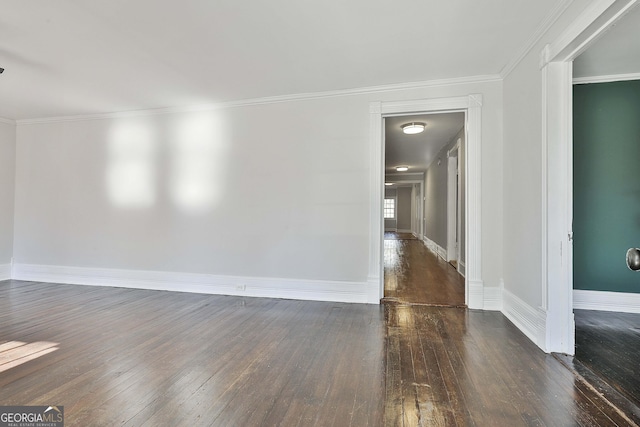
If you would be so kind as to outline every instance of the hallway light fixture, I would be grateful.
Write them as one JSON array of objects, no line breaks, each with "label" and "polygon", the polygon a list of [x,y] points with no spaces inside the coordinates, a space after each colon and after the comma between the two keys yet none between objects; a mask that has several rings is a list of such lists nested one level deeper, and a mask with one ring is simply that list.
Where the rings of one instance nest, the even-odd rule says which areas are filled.
[{"label": "hallway light fixture", "polygon": [[408,166],[398,166],[397,168],[396,166],[396,171],[400,172],[404,172],[409,170]]},{"label": "hallway light fixture", "polygon": [[392,183],[386,183],[385,181],[385,186],[390,186],[394,184]]},{"label": "hallway light fixture", "polygon": [[426,124],[421,122],[411,122],[413,123],[408,123],[401,126],[403,133],[408,134],[416,134],[421,133],[424,131]]}]

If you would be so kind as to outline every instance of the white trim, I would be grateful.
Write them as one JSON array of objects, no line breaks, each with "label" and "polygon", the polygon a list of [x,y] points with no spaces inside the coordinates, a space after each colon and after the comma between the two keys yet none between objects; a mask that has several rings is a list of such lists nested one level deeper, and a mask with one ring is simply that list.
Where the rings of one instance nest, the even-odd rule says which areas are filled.
[{"label": "white trim", "polygon": [[594,76],[574,78],[572,81],[574,85],[579,84],[605,83],[612,82],[621,81],[625,81],[640,80],[640,73],[630,73],[626,74],[620,74],[610,75]]},{"label": "white trim", "polygon": [[25,264],[14,264],[13,279],[31,281],[98,286],[105,286],[185,292],[243,296],[359,303],[369,303],[370,283],[365,282],[327,281],[302,279],[229,276],[173,272],[109,269]]},{"label": "white trim", "polygon": [[24,125],[44,123],[78,121],[109,119],[129,117],[171,114],[250,106],[287,102],[312,100],[345,96],[362,95],[398,91],[409,90],[465,84],[476,84],[502,81],[501,75],[480,75],[475,76],[393,84],[338,90],[304,93],[257,98],[202,105],[128,111],[83,115],[65,116],[23,119],[15,121],[19,125]]},{"label": "white trim", "polygon": [[574,309],[594,310],[618,312],[631,313],[640,313],[640,293],[629,293],[602,291],[577,290],[573,290],[573,305]]},{"label": "white trim", "polygon": [[458,261],[458,272],[464,277],[466,277],[466,265],[464,262],[460,261]]},{"label": "white trim", "polygon": [[439,245],[434,241],[425,236],[423,240],[423,242],[427,248],[434,252],[438,256],[443,260],[446,261],[447,252],[444,248]]},{"label": "white trim", "polygon": [[[446,256],[448,261],[453,260],[458,260],[456,244],[456,236],[458,232],[458,220],[457,215],[458,211],[457,207],[459,202],[458,197],[459,193],[457,188],[458,162],[459,157],[458,152],[459,145],[456,143],[455,147],[447,152],[447,179],[446,183],[447,193],[447,226],[447,252]],[[452,155],[455,150],[455,156]]]},{"label": "white trim", "polygon": [[544,350],[547,321],[545,312],[541,309],[532,307],[506,289],[502,289],[502,294],[503,304],[502,313],[532,341]]},{"label": "white trim", "polygon": [[433,113],[452,111],[465,111],[467,159],[466,164],[466,198],[467,220],[465,224],[467,273],[465,280],[465,302],[469,308],[482,308],[483,300],[477,298],[477,292],[471,295],[470,288],[472,283],[475,288],[483,286],[482,276],[481,237],[481,177],[481,149],[482,123],[481,114],[483,98],[481,94],[471,94],[466,96],[390,102],[370,102],[370,223],[369,278],[378,277],[379,298],[384,296],[383,269],[383,242],[382,209],[384,161],[383,145],[384,125],[383,117],[400,114]]},{"label": "white trim", "polygon": [[0,281],[9,280],[12,278],[12,267],[10,263],[8,264],[0,264]]},{"label": "white trim", "polygon": [[465,276],[466,280],[468,283],[468,301],[475,301],[474,307],[470,307],[468,308],[484,309],[484,282],[476,280],[471,280]]},{"label": "white trim", "polygon": [[501,311],[503,307],[503,286],[499,287],[484,287],[484,310]]},{"label": "white trim", "polygon": [[12,125],[16,125],[16,121],[15,120],[6,118],[0,117],[0,123],[2,123]]},{"label": "white trim", "polygon": [[634,7],[638,0],[594,0],[583,12],[555,41],[546,46],[541,57],[541,68],[553,61],[571,61],[581,54],[587,47],[601,36],[630,10]]},{"label": "white trim", "polygon": [[557,38],[540,52],[540,64],[542,71],[543,94],[542,98],[543,136],[542,152],[543,178],[543,248],[542,281],[543,310],[546,306],[546,336],[543,344],[537,344],[546,351],[573,354],[575,350],[575,330],[573,314],[572,245],[570,241],[572,218],[572,131],[572,61],[640,1],[636,0],[596,0]]},{"label": "white trim", "polygon": [[506,78],[518,65],[542,38],[544,35],[566,10],[573,0],[563,0],[558,2],[534,32],[517,53],[503,68],[500,73],[502,79]]}]

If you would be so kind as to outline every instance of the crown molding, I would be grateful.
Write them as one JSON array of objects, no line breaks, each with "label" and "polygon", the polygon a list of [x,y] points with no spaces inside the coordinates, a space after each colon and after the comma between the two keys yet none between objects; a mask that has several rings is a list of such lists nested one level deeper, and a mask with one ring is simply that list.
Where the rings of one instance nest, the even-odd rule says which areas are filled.
[{"label": "crown molding", "polygon": [[493,75],[484,75],[425,81],[383,85],[340,90],[317,92],[301,93],[297,94],[267,97],[192,106],[128,111],[105,113],[38,118],[16,120],[17,125],[79,121],[108,119],[171,114],[214,110],[288,102],[301,101],[347,96],[364,95],[378,93],[457,85],[498,82],[502,80],[499,74]]},{"label": "crown molding", "polygon": [[15,120],[6,118],[0,117],[0,123],[3,123],[12,125],[16,125],[16,121]]},{"label": "crown molding", "polygon": [[500,73],[502,79],[506,78],[535,46],[542,38],[543,36],[567,9],[573,0],[562,0],[555,5],[555,6],[545,18],[536,30],[522,46],[517,53],[503,68]]},{"label": "crown molding", "polygon": [[610,75],[594,76],[573,78],[573,84],[581,84],[602,83],[622,81],[640,80],[640,73],[629,73],[627,74],[618,74]]}]

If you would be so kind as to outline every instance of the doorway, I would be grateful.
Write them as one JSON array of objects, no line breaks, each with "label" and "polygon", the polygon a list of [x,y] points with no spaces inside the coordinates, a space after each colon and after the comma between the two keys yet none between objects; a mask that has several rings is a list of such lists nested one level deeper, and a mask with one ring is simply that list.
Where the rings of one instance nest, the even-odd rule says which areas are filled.
[{"label": "doorway", "polygon": [[545,221],[543,225],[543,278],[545,285],[543,289],[543,308],[546,312],[544,349],[549,352],[555,352],[573,355],[575,351],[574,299],[573,286],[573,232],[572,228],[573,190],[572,159],[573,137],[572,81],[573,61],[635,6],[639,0],[611,0],[599,2],[588,9],[553,42],[543,48],[541,65],[543,85],[543,164],[544,170],[542,188],[546,189],[543,199],[543,209]]},{"label": "doorway", "polygon": [[465,176],[464,180],[466,187],[465,202],[467,217],[464,225],[465,231],[465,303],[470,308],[481,309],[485,307],[484,288],[482,277],[482,253],[480,228],[481,220],[481,165],[480,158],[482,95],[472,94],[465,96],[408,101],[386,102],[370,102],[370,109],[370,155],[370,232],[369,269],[370,301],[380,301],[384,295],[384,274],[383,270],[384,228],[382,217],[384,194],[384,119],[388,117],[435,113],[464,112],[465,118],[467,160],[465,164]]},{"label": "doorway", "polygon": [[[465,265],[464,254],[459,255],[459,228],[463,223],[465,215],[459,204],[459,197],[464,197],[464,186],[458,178],[458,170],[464,166],[464,142],[466,138],[465,111],[454,111],[423,114],[401,115],[384,118],[385,173],[384,220],[384,264],[385,302],[395,302],[459,307],[465,305],[464,278],[458,268]],[[420,132],[404,132],[411,126],[419,128]],[[411,222],[415,211],[420,213],[418,220]]]}]

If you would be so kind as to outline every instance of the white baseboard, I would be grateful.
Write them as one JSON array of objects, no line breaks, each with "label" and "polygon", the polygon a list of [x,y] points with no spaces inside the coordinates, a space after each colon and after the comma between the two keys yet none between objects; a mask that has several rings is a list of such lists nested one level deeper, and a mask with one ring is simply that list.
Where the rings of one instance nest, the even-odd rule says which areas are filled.
[{"label": "white baseboard", "polygon": [[439,245],[435,242],[428,238],[425,235],[423,241],[427,247],[433,251],[441,258],[446,261],[446,250]]},{"label": "white baseboard", "polygon": [[503,307],[503,287],[484,287],[484,310],[501,311]]},{"label": "white baseboard", "polygon": [[540,308],[534,308],[504,288],[502,291],[503,303],[502,313],[519,329],[541,349],[545,350],[546,326],[546,313]]},{"label": "white baseboard", "polygon": [[604,291],[573,290],[573,309],[594,310],[633,313],[640,313],[640,294],[636,293],[609,292]]},{"label": "white baseboard", "polygon": [[[379,286],[379,281],[364,282],[328,281],[303,279],[227,276],[205,274],[146,271],[57,266],[22,264],[14,264],[12,278],[18,280],[85,285],[119,287],[199,293],[258,297],[358,303],[378,303],[377,298],[378,289],[370,290],[370,286]],[[374,291],[376,296],[375,301],[371,301]]]},{"label": "white baseboard", "polygon": [[10,280],[12,275],[11,273],[12,267],[11,269],[11,264],[0,264],[0,281],[9,280]]},{"label": "white baseboard", "polygon": [[397,229],[397,232],[406,233],[411,233],[413,234],[412,230],[410,229]]},{"label": "white baseboard", "polygon": [[469,290],[467,304],[470,309],[484,309],[484,282],[480,281],[469,280],[468,284]]},{"label": "white baseboard", "polygon": [[466,265],[464,262],[460,261],[458,263],[458,272],[464,277],[466,277]]},{"label": "white baseboard", "polygon": [[395,228],[385,228],[384,231],[387,232],[396,232],[399,231]]}]

